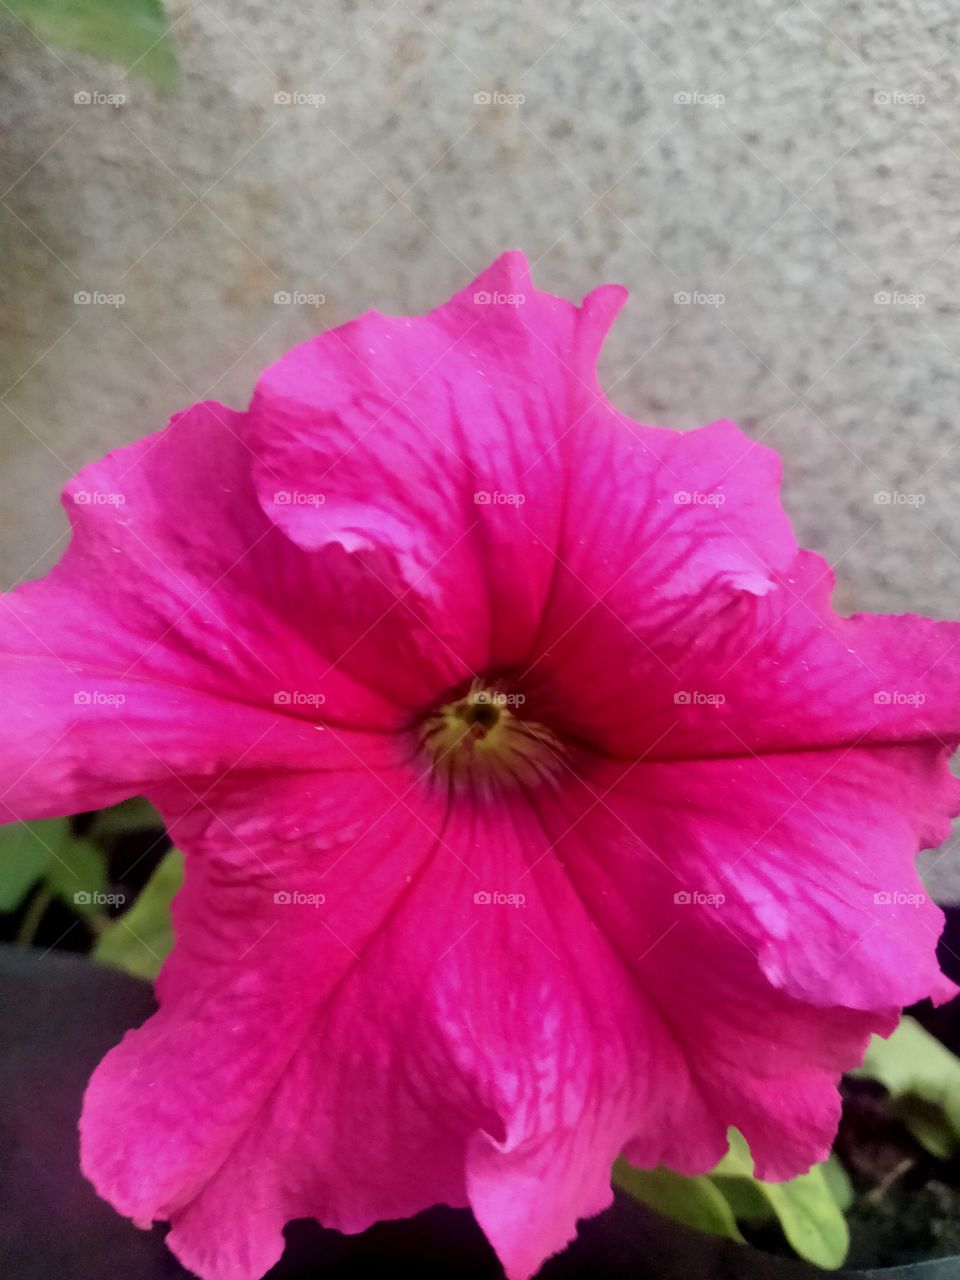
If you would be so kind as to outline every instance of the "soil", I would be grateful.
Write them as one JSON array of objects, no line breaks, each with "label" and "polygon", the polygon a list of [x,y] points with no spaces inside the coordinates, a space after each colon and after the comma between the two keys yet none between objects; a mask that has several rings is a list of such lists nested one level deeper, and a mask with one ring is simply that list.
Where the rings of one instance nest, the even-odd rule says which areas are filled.
[{"label": "soil", "polygon": [[[891,1116],[885,1102],[885,1090],[874,1082],[847,1078],[843,1084],[843,1116],[835,1149],[853,1180],[855,1199],[847,1214],[852,1243],[846,1266],[850,1269],[903,1264],[960,1253],[960,1158],[947,1161],[935,1159],[916,1142],[902,1122]],[[960,997],[935,1010],[927,1001],[907,1011],[955,1053],[960,1054]],[[945,907],[946,925],[938,950],[942,969],[955,982],[960,983],[960,906]]]},{"label": "soil", "polygon": [[883,1088],[869,1081],[851,1080],[844,1083],[844,1114],[835,1149],[852,1177],[856,1197],[847,1215],[851,1233],[851,1247],[846,1267],[889,1266],[960,1253],[960,1160],[940,1161],[928,1154],[912,1137],[903,1124],[887,1114]]}]

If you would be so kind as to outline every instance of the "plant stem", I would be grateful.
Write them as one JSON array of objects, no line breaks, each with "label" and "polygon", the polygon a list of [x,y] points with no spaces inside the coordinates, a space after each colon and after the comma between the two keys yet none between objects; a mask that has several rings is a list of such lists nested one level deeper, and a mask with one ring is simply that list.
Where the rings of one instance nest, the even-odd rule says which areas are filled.
[{"label": "plant stem", "polygon": [[16,945],[23,947],[31,946],[41,922],[52,900],[53,894],[47,886],[41,886],[34,895],[25,913],[16,937]]}]

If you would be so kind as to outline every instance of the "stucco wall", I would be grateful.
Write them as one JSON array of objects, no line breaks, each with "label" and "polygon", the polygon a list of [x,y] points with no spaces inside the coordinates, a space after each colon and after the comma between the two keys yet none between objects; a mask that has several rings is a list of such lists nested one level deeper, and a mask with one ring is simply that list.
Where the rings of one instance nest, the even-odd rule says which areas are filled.
[{"label": "stucco wall", "polygon": [[[955,405],[960,347],[960,113],[957,109],[957,13],[947,0],[828,5],[824,0],[651,4],[644,0],[489,0],[480,6],[404,0],[299,5],[291,0],[177,0],[171,7],[184,80],[169,96],[92,59],[46,49],[10,17],[1,18],[4,136],[0,167],[4,347],[0,431],[4,513],[0,558],[3,586],[40,571],[56,557],[66,527],[56,497],[65,476],[88,458],[158,425],[192,398],[211,395],[242,404],[258,369],[296,340],[369,306],[417,312],[438,302],[505,246],[524,246],[543,286],[577,296],[602,279],[625,281],[633,295],[604,356],[605,383],[621,407],[643,420],[685,426],[728,415],[783,452],[787,501],[803,539],[838,563],[844,607],[957,613],[960,564],[954,511],[960,489]],[[124,294],[123,306],[74,304],[76,291]],[[126,94],[124,106],[73,103],[81,91]],[[323,306],[274,304],[282,291],[325,295]],[[723,295],[723,304],[675,302],[676,293]],[[326,99],[276,104],[279,92]],[[875,493],[909,496],[877,504]]]}]

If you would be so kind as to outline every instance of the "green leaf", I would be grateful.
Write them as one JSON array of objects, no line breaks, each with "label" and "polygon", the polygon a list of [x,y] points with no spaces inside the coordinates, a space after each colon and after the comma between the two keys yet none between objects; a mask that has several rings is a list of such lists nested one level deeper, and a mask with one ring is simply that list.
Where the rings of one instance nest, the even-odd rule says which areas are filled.
[{"label": "green leaf", "polygon": [[773,1221],[776,1217],[775,1209],[763,1192],[759,1180],[750,1177],[710,1174],[710,1180],[723,1195],[737,1221],[750,1224],[758,1224]]},{"label": "green leaf", "polygon": [[[799,1256],[823,1268],[836,1269],[842,1265],[849,1247],[849,1232],[835,1188],[845,1194],[835,1170],[826,1175],[823,1164],[815,1166],[809,1172],[787,1182],[780,1183],[761,1181],[753,1176],[754,1165],[746,1142],[738,1132],[731,1130],[729,1152],[710,1176],[734,1207],[739,1196],[754,1211],[759,1197],[764,1198],[779,1221],[785,1237]],[[745,1221],[754,1214],[739,1215]]]},{"label": "green leaf", "polygon": [[826,1184],[842,1212],[846,1213],[850,1208],[854,1199],[854,1190],[850,1177],[842,1163],[835,1154],[831,1154],[825,1163],[821,1166]]},{"label": "green leaf", "polygon": [[0,911],[9,912],[17,909],[32,887],[45,876],[47,869],[70,837],[68,819],[56,818],[0,826]]},{"label": "green leaf", "polygon": [[136,831],[162,830],[164,825],[162,819],[154,807],[144,797],[134,797],[109,808],[101,810],[94,817],[90,833],[92,839],[99,841],[112,839]]},{"label": "green leaf", "polygon": [[82,916],[102,916],[113,899],[108,892],[108,879],[106,859],[102,851],[89,840],[72,839],[65,842],[58,851],[58,856],[49,863],[45,879],[49,889]]},{"label": "green leaf", "polygon": [[711,1174],[688,1178],[661,1168],[650,1171],[636,1169],[621,1158],[614,1167],[614,1183],[668,1218],[742,1242],[737,1222],[779,1221],[785,1237],[798,1255],[824,1268],[835,1269],[841,1266],[848,1250],[849,1236],[842,1207],[849,1203],[850,1185],[843,1168],[834,1159],[787,1183],[767,1183],[754,1177],[754,1163],[747,1144],[738,1131],[730,1130],[728,1152]]},{"label": "green leaf", "polygon": [[177,74],[176,58],[161,0],[6,0],[6,8],[26,23],[43,42],[102,57],[151,80],[160,87],[167,87],[175,82]]},{"label": "green leaf", "polygon": [[743,1240],[729,1206],[724,1198],[706,1176],[686,1177],[666,1169],[642,1170],[621,1159],[614,1165],[613,1178],[615,1184],[665,1217],[704,1231],[739,1241]]},{"label": "green leaf", "polygon": [[849,1231],[842,1211],[827,1185],[822,1166],[816,1166],[806,1174],[784,1183],[760,1183],[778,1217],[785,1236],[799,1256],[823,1268],[836,1269],[842,1265],[849,1247]]},{"label": "green leaf", "polygon": [[719,1175],[727,1175],[754,1179],[754,1162],[747,1143],[740,1133],[735,1129],[728,1130],[728,1151],[711,1173],[711,1177]]},{"label": "green leaf", "polygon": [[890,1102],[890,1109],[896,1117],[900,1119],[914,1138],[928,1153],[941,1160],[952,1159],[957,1147],[957,1136],[940,1107],[913,1096],[907,1096]]},{"label": "green leaf", "polygon": [[183,855],[176,849],[170,850],[158,866],[134,903],[125,913],[110,923],[100,935],[93,952],[95,961],[115,966],[136,977],[154,980],[173,944],[170,910],[172,901],[182,882],[183,874]]},{"label": "green leaf", "polygon": [[902,1119],[918,1142],[934,1155],[942,1158],[954,1154],[960,1143],[960,1060],[913,1018],[906,1016],[887,1040],[875,1036],[871,1041],[862,1066],[850,1073],[854,1076],[876,1080],[885,1087],[894,1103],[894,1110]]}]

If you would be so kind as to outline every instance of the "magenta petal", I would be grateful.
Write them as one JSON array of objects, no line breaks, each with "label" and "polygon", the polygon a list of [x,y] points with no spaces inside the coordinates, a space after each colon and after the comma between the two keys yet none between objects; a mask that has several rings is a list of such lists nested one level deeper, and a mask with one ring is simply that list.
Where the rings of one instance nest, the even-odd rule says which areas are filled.
[{"label": "magenta petal", "polygon": [[4,736],[0,750],[1,791],[9,820],[93,808],[138,792],[154,794],[173,779],[216,777],[245,760],[259,768],[320,768],[353,760],[351,750],[377,749],[369,735],[350,746],[315,731],[320,714],[363,731],[394,726],[403,713],[338,666],[339,649],[320,650],[322,619],[310,601],[310,583],[321,570],[283,537],[258,509],[248,477],[251,454],[242,439],[243,416],[214,403],[183,413],[164,431],[90,465],[69,484],[63,498],[75,530],[68,552],[48,577],[0,598],[0,686],[15,732]]},{"label": "magenta petal", "polygon": [[[305,343],[262,374],[251,410],[256,483],[263,508],[298,544],[309,549],[336,545],[354,557],[357,589],[391,603],[426,635],[423,656],[435,689],[491,665],[503,667],[524,658],[534,637],[553,580],[568,471],[570,425],[602,401],[594,369],[601,340],[626,294],[613,285],[592,292],[579,307],[535,289],[523,254],[507,253],[448,303],[422,318],[390,317],[373,312]],[[381,665],[384,654],[359,617],[342,621],[370,651],[372,664]],[[518,298],[515,305],[484,300]]]},{"label": "magenta petal", "polygon": [[[598,811],[593,786],[573,787],[565,804],[511,805],[482,821],[409,799],[417,775],[400,770],[377,778],[365,772],[311,789],[296,777],[240,796],[221,786],[208,799],[224,820],[215,827],[196,814],[173,828],[188,848],[204,830],[205,859],[192,862],[175,915],[181,942],[160,979],[161,1012],[105,1059],[89,1089],[83,1123],[85,1168],[103,1194],[131,1216],[172,1220],[171,1245],[186,1264],[214,1280],[248,1280],[273,1263],[284,1220],[308,1214],[347,1232],[442,1201],[471,1205],[512,1276],[527,1276],[574,1235],[577,1219],[609,1202],[609,1164],[626,1144],[635,1160],[701,1172],[723,1154],[728,1124],[743,1129],[769,1176],[790,1176],[824,1155],[837,1120],[836,1077],[861,1057],[870,1030],[890,1030],[892,1014],[818,1008],[778,989],[733,924],[674,901],[674,880],[646,852],[624,824],[635,815],[613,790]],[[497,891],[518,899],[514,907],[476,900]],[[277,893],[304,896],[304,903],[275,901]]]},{"label": "magenta petal", "polygon": [[[849,1003],[837,975],[841,937],[827,954],[825,935],[834,922],[798,917],[797,935],[806,925],[824,950],[825,980],[813,991],[787,986],[765,961],[764,948],[776,955],[779,939],[766,932],[723,871],[745,849],[739,835],[745,798],[733,784],[735,766],[722,762],[704,768],[701,787],[687,766],[601,767],[592,775],[578,803],[550,820],[554,846],[576,893],[631,977],[636,1003],[672,1045],[675,1058],[669,1077],[669,1102],[656,1097],[648,1115],[638,1111],[625,1146],[632,1160],[645,1167],[663,1164],[687,1174],[706,1172],[726,1150],[726,1129],[734,1125],[748,1138],[762,1176],[785,1178],[803,1172],[828,1152],[839,1115],[839,1074],[860,1062],[871,1032],[889,1033],[897,1021],[894,1007],[907,985],[895,970],[897,959],[884,958],[880,972],[870,970],[876,954],[853,954],[854,984],[871,984],[872,1001],[861,1011]],[[914,992],[931,976],[934,933],[914,937]],[[804,869],[797,865],[791,878],[770,874],[772,899],[780,905],[795,895]],[[755,869],[768,865],[784,841],[779,832],[745,858]],[[699,810],[709,795],[709,815]]]},{"label": "magenta petal", "polygon": [[[776,455],[724,421],[685,434],[641,426],[599,403],[568,437],[571,456],[563,525],[554,554],[554,583],[533,650],[523,671],[553,722],[562,722],[568,732],[614,754],[646,756],[683,729],[685,711],[677,709],[676,696],[705,689],[702,665],[710,660],[712,635],[778,592],[779,577],[796,562],[797,545],[779,499],[780,462]],[[701,743],[690,734],[681,739],[685,754],[697,752]]]},{"label": "magenta petal", "polygon": [[[576,1218],[609,1199],[609,1170],[638,1102],[678,1064],[667,1040],[655,1056],[648,1037],[663,1038],[656,1025],[629,1030],[635,998],[601,934],[571,953],[568,938],[582,934],[587,918],[551,859],[543,858],[541,877],[523,882],[528,857],[550,852],[543,826],[523,805],[488,831],[497,866],[482,849],[478,867],[475,824],[462,816],[444,820],[444,804],[396,803],[415,776],[375,779],[366,772],[311,793],[296,779],[227,803],[227,825],[207,834],[205,859],[192,862],[174,917],[182,941],[160,978],[161,1011],[108,1056],[90,1083],[82,1127],[85,1170],[103,1194],[130,1216],[172,1220],[171,1245],[186,1264],[217,1280],[256,1276],[276,1258],[283,1222],[306,1213],[352,1233],[381,1218],[411,1214],[433,1203],[472,1204],[513,1274],[527,1274],[574,1234]],[[477,895],[502,884],[527,900],[509,910],[477,900]],[[626,1038],[648,1068],[625,1093]],[[503,969],[523,971],[530,981],[523,992],[502,983]],[[285,815],[271,837],[259,815],[269,806]],[[570,1038],[570,1051],[555,1057],[557,1035]],[[549,1161],[551,1178],[532,1177]]]},{"label": "magenta petal", "polygon": [[[939,744],[946,760],[960,741],[960,624],[914,616],[836,615],[830,602],[834,574],[819,556],[803,551],[777,580],[777,589],[761,599],[746,598],[706,627],[692,651],[668,655],[669,670],[661,670],[657,693],[647,698],[647,733],[660,737],[653,752],[657,757],[722,756],[915,742]],[[946,837],[941,824],[933,844]],[[677,689],[685,691],[683,703],[677,703]]]}]

